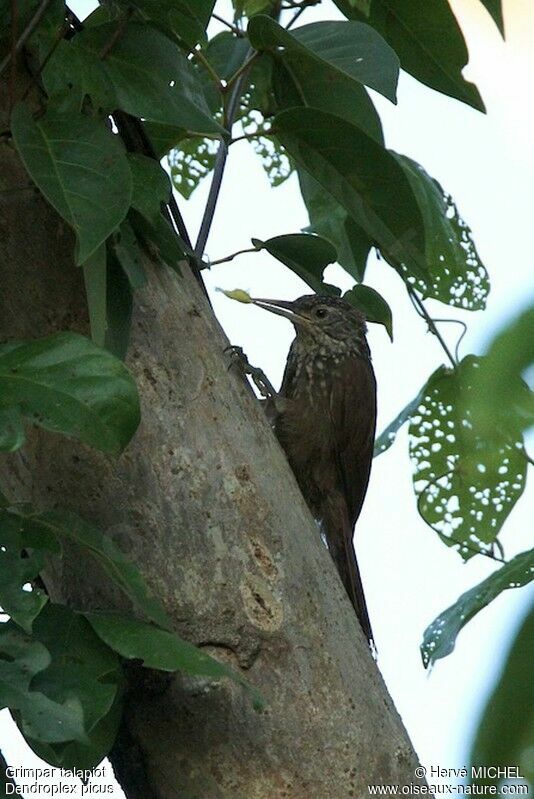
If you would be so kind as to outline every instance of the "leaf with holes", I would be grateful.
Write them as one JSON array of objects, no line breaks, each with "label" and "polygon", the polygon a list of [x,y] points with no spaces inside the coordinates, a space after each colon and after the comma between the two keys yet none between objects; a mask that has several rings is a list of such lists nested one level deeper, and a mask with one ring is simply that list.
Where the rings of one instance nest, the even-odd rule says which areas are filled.
[{"label": "leaf with holes", "polygon": [[425,223],[426,259],[429,276],[421,278],[410,272],[409,265],[400,267],[401,274],[423,294],[464,310],[481,310],[485,308],[490,286],[487,272],[479,257],[469,228],[460,216],[453,200],[435,179],[431,178],[419,164],[403,155],[392,153],[404,170],[416,197]]},{"label": "leaf with holes", "polygon": [[130,204],[132,189],[132,180],[124,148],[119,138],[111,133],[101,121],[87,116],[49,112],[35,122],[25,104],[19,104],[14,110],[12,117],[12,131],[15,143],[29,174],[47,199],[75,231],[78,243],[77,264],[83,264],[124,218]]},{"label": "leaf with holes", "polygon": [[185,199],[189,199],[193,192],[201,182],[214,168],[218,147],[217,142],[204,138],[183,136],[181,140],[168,155],[168,161],[172,182],[175,187]]},{"label": "leaf with holes", "polygon": [[45,553],[43,549],[28,550],[28,539],[24,535],[24,526],[20,519],[14,514],[4,509],[0,509],[0,606],[24,632],[30,633],[34,619],[38,616],[48,599],[47,595],[38,588],[32,587],[32,582],[42,569],[45,561]]},{"label": "leaf with holes", "polygon": [[289,234],[271,238],[265,241],[257,239],[252,239],[253,245],[258,249],[265,249],[274,257],[287,266],[313,289],[316,293],[339,296],[339,289],[323,282],[323,272],[328,265],[336,260],[336,251],[332,244],[322,237],[306,234]]},{"label": "leaf with holes", "polygon": [[424,395],[424,388],[412,401],[405,406],[395,418],[383,431],[375,440],[373,457],[375,457],[381,454],[390,448],[394,442],[401,427],[414,415],[422,400]]},{"label": "leaf with holes", "polygon": [[475,427],[470,403],[480,359],[468,355],[454,371],[443,367],[437,370],[428,381],[416,413],[412,415],[409,429],[410,454],[414,469],[413,479],[420,514],[448,546],[458,546],[461,555],[465,560],[481,552],[491,552],[501,527],[524,490],[527,464],[521,438],[509,434],[507,426],[501,426],[499,416],[506,416],[507,408],[501,408],[490,436],[482,435],[480,430]]},{"label": "leaf with holes", "polygon": [[401,263],[424,280],[428,274],[425,257],[425,226],[419,206],[405,172],[394,157],[378,143],[359,128],[333,115],[310,108],[296,108],[281,112],[272,122],[277,136],[299,167],[303,167],[344,209],[375,245],[379,247],[391,263]]},{"label": "leaf with holes", "polygon": [[44,646],[51,655],[50,665],[33,677],[31,685],[32,690],[41,692],[54,701],[61,704],[73,698],[79,702],[83,711],[84,727],[88,734],[110,710],[123,683],[122,671],[117,654],[103,643],[83,616],[61,605],[48,604],[33,624],[33,638]]},{"label": "leaf with holes", "polygon": [[401,67],[423,83],[438,91],[462,101],[483,112],[484,106],[477,87],[463,78],[462,72],[468,61],[468,52],[461,29],[447,0],[427,0],[423,6],[415,0],[372,0],[369,16],[364,16],[351,0],[333,0],[337,6],[348,19],[362,20],[376,29],[396,52],[401,62]]},{"label": "leaf with holes", "polygon": [[521,587],[534,580],[534,549],[519,554],[479,584],[462,595],[455,604],[439,615],[425,631],[421,651],[425,667],[429,666],[438,659],[444,657],[453,651],[457,636],[463,627],[479,612],[506,589]]},{"label": "leaf with holes", "polygon": [[84,337],[74,333],[65,332],[28,342],[18,342],[0,346],[0,408],[16,407],[30,421],[46,429],[80,439],[102,451],[119,454],[131,438],[139,423],[140,409],[135,383],[122,363]]},{"label": "leaf with holes", "polygon": [[[397,54],[371,26],[355,22],[331,21],[317,22],[302,26],[289,32],[267,15],[259,15],[250,21],[247,31],[251,44],[259,51],[271,51],[285,63],[286,52],[295,63],[305,60],[315,61],[328,75],[333,76],[337,73],[374,89],[395,103],[399,64]],[[289,60],[286,65],[291,72]]]},{"label": "leaf with holes", "polygon": [[84,724],[82,705],[76,697],[70,696],[62,702],[55,702],[42,692],[32,688],[33,680],[51,664],[52,658],[45,646],[22,632],[10,622],[0,625],[0,707],[7,707],[17,714],[19,725],[25,736],[52,743],[65,742],[73,740],[87,741]]},{"label": "leaf with holes", "polygon": [[343,299],[348,302],[364,314],[368,322],[382,324],[386,329],[391,341],[393,341],[392,314],[390,306],[379,293],[371,287],[360,284],[354,287],[343,295]]}]

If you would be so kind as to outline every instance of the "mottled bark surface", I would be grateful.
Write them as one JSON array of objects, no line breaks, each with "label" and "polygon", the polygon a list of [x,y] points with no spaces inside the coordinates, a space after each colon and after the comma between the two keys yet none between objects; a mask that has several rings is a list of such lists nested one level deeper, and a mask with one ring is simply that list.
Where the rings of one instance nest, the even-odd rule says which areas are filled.
[{"label": "mottled bark surface", "polygon": [[[258,714],[244,691],[233,684],[177,678],[159,691],[137,688],[128,699],[121,744],[116,753],[119,773],[126,768],[127,751],[142,768],[143,778],[131,777],[128,796],[253,799],[366,797],[368,783],[412,783],[416,758],[363,637],[352,608],[281,451],[259,407],[236,374],[228,370],[223,350],[227,343],[196,283],[184,272],[183,278],[149,263],[150,285],[137,293],[128,363],[137,380],[143,404],[142,426],[122,456],[116,461],[60,436],[33,431],[23,452],[1,462],[1,486],[14,499],[30,499],[38,508],[69,507],[94,522],[116,540],[141,569],[153,591],[162,598],[180,633],[238,669],[263,693],[268,709]],[[73,264],[71,234],[34,190],[18,190],[29,181],[11,147],[0,145],[1,189],[11,191],[0,194],[0,340],[34,338],[62,329],[88,331],[81,272]],[[102,575],[71,555],[49,580],[50,593],[77,608],[122,606],[124,601]]]}]

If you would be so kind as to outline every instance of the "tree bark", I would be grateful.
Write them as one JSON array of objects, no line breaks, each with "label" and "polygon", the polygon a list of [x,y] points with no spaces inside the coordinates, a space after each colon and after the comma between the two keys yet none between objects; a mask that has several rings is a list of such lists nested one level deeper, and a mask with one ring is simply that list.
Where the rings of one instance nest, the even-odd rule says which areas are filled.
[{"label": "tree bark", "polygon": [[[128,364],[137,381],[142,401],[142,424],[121,458],[113,460],[66,438],[32,429],[23,451],[1,462],[2,487],[13,500],[29,500],[42,510],[57,506],[73,509],[113,537],[141,570],[154,593],[160,596],[181,635],[238,669],[259,689],[268,706],[258,713],[243,690],[232,683],[176,678],[153,691],[137,681],[128,699],[121,732],[112,760],[128,798],[275,799],[366,797],[368,784],[412,784],[417,760],[360,629],[351,606],[283,454],[258,405],[222,355],[227,342],[204,297],[184,265],[182,278],[156,264],[147,264],[149,286],[137,291]],[[0,260],[3,272],[0,301],[0,340],[30,339],[66,329],[88,332],[82,273],[74,266],[72,234],[35,190],[22,188],[30,182],[12,147],[0,144]],[[125,607],[125,603],[102,574],[68,553],[47,582],[52,596],[78,609]]]}]

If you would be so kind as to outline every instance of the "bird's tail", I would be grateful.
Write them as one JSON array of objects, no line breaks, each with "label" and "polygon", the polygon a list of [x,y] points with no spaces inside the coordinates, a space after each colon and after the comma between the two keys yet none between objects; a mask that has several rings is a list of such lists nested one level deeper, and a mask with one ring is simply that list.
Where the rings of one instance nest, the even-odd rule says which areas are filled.
[{"label": "bird's tail", "polygon": [[361,576],[353,544],[353,529],[349,521],[346,511],[341,512],[337,507],[337,512],[332,514],[329,519],[323,519],[323,525],[328,548],[335,563],[338,572],[353,605],[363,631],[373,650],[375,648],[373,634],[364,593]]}]

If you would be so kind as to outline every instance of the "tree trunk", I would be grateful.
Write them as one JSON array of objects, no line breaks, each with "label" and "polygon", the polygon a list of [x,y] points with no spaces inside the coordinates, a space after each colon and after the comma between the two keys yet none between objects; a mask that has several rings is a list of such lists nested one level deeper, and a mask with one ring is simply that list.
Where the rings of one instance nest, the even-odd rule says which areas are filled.
[{"label": "tree trunk", "polygon": [[[154,264],[146,264],[150,284],[137,292],[128,364],[136,378],[142,401],[142,423],[134,439],[117,461],[60,436],[33,429],[23,450],[2,463],[0,478],[11,499],[32,501],[40,510],[60,506],[75,510],[113,537],[140,568],[153,591],[161,597],[180,634],[243,672],[268,703],[264,712],[254,710],[247,694],[235,684],[177,677],[154,690],[138,681],[127,700],[122,731],[111,759],[128,797],[181,797],[249,799],[365,797],[368,783],[413,783],[417,760],[364,639],[351,606],[283,454],[258,405],[222,355],[227,342],[204,297],[184,265],[182,278]],[[30,182],[12,147],[0,144],[0,259],[3,271],[0,301],[0,340],[36,338],[63,329],[88,332],[82,272],[73,265],[73,236],[35,190],[22,188]],[[60,568],[47,581],[52,596],[78,609],[124,607],[124,603],[103,575],[67,553]]]}]

